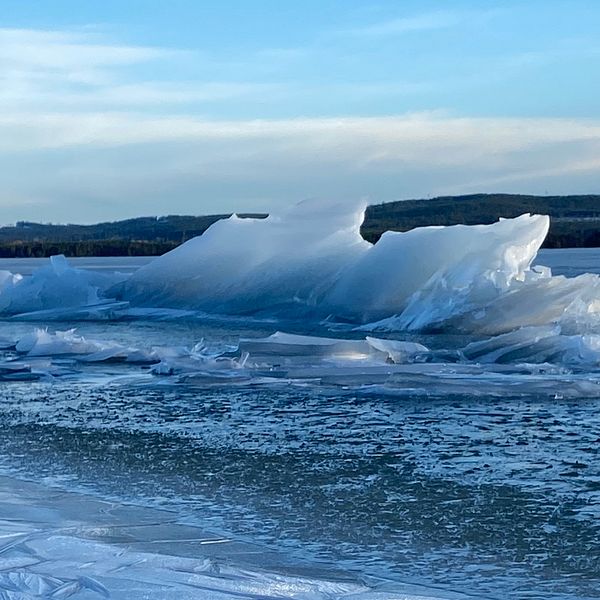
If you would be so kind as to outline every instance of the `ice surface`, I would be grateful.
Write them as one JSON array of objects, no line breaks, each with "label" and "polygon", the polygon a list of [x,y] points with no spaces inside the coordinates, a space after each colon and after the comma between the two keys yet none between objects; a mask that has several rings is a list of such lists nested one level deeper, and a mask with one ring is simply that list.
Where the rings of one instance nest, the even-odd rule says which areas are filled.
[{"label": "ice surface", "polygon": [[[241,542],[177,522],[172,513],[101,501],[86,495],[69,493],[35,484],[2,477],[0,498],[0,598],[8,600],[59,599],[103,600],[133,600],[151,598],[167,600],[266,600],[270,599],[323,600],[450,600],[464,597],[450,592],[443,595],[430,590],[416,591],[394,589],[379,582],[377,586],[369,586],[344,571],[302,565],[294,572],[283,556],[256,545]],[[237,564],[226,557],[236,556]]]},{"label": "ice surface", "polygon": [[[0,273],[0,315],[22,320],[49,321],[147,319],[195,319],[212,315],[276,319],[282,323],[293,321],[334,328],[342,324],[368,332],[432,331],[437,330],[491,336],[514,332],[513,338],[501,337],[496,343],[509,346],[497,356],[528,358],[527,351],[511,348],[514,343],[530,348],[531,361],[596,364],[600,318],[600,276],[591,273],[572,278],[553,276],[548,268],[530,266],[549,228],[546,216],[526,215],[488,225],[419,228],[405,233],[387,232],[374,246],[360,236],[364,205],[346,206],[305,202],[264,219],[241,219],[236,216],[217,222],[202,234],[129,275],[100,273],[70,267],[64,256],[51,257],[50,264],[25,277],[4,271]],[[310,341],[311,353],[346,360],[352,355],[372,358],[379,353],[392,363],[402,363],[424,349],[368,337],[359,343]],[[47,344],[63,345],[66,353],[93,354],[74,351],[76,340],[38,338],[36,353],[59,354]],[[260,349],[264,354],[273,343],[277,353],[306,352],[296,338],[290,346],[280,333],[279,338],[263,342]],[[156,372],[182,372],[181,364],[173,366],[175,356],[166,357]],[[224,370],[212,357],[206,367],[209,371]],[[558,327],[554,335],[538,336],[546,328]],[[116,348],[113,358],[128,356],[126,349]],[[480,354],[488,362],[495,362],[494,352]],[[102,347],[97,357],[109,356],[113,350]],[[189,356],[194,365],[208,357]]]}]

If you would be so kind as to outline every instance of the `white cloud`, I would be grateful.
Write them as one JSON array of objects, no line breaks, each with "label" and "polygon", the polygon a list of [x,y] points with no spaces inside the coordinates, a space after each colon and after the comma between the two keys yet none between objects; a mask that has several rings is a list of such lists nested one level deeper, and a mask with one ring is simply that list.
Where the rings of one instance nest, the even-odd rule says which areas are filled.
[{"label": "white cloud", "polygon": [[89,145],[100,147],[146,143],[223,140],[233,143],[266,141],[307,149],[317,146],[338,149],[343,154],[351,150],[362,156],[374,156],[371,161],[416,160],[428,159],[451,164],[484,155],[497,158],[521,150],[539,150],[549,144],[600,141],[600,122],[584,119],[540,118],[462,118],[431,112],[384,117],[305,118],[274,120],[204,120],[191,116],[152,117],[141,113],[88,112],[70,114],[56,113],[40,114],[16,113],[0,115],[0,151],[10,152]]},{"label": "white cloud", "polygon": [[440,29],[454,26],[461,22],[463,16],[459,13],[447,11],[438,11],[429,13],[390,19],[367,26],[346,30],[343,33],[362,36],[380,36],[399,35],[412,32]]},{"label": "white cloud", "polygon": [[[393,81],[364,85],[335,80],[316,87],[288,84],[229,81],[168,82],[134,77],[126,67],[171,59],[178,54],[166,49],[116,44],[101,38],[97,32],[52,32],[0,29],[0,222],[31,218],[58,221],[90,221],[164,212],[206,213],[239,210],[268,210],[278,203],[296,201],[308,196],[340,199],[366,196],[373,202],[446,193],[505,190],[536,193],[546,191],[592,192],[600,188],[600,120],[545,118],[459,118],[443,112],[425,112],[376,117],[268,119],[202,119],[192,107],[239,98],[241,108],[247,99],[306,97],[320,94],[344,97],[413,93],[427,89],[427,84]],[[449,26],[455,16],[438,14],[380,24],[367,35],[383,35],[420,28]]]},{"label": "white cloud", "polygon": [[[140,214],[172,212],[200,213],[233,210],[267,210],[278,203],[295,201],[312,195],[339,199],[366,196],[373,202],[446,193],[508,190],[534,193],[568,187],[570,192],[591,192],[590,182],[600,187],[600,122],[562,119],[500,119],[458,118],[435,112],[392,117],[368,118],[208,121],[190,117],[153,118],[143,115],[98,113],[77,115],[3,115],[0,119],[0,146],[4,167],[0,197],[3,214],[21,218],[10,205],[13,198],[40,202],[35,214],[58,220],[92,220]],[[35,173],[36,177],[22,176],[27,172]]]},{"label": "white cloud", "polygon": [[100,43],[98,35],[87,32],[49,31],[29,29],[12,29],[0,28],[0,65],[32,69],[55,69],[59,71],[68,71],[86,70],[97,67],[132,65],[170,55],[174,52],[159,48]]},{"label": "white cloud", "polygon": [[338,34],[371,37],[378,37],[397,36],[415,32],[432,31],[453,28],[467,21],[481,24],[502,12],[499,8],[474,10],[447,9],[389,18],[375,23],[336,32]]},{"label": "white cloud", "polygon": [[183,81],[171,82],[141,79],[125,68],[147,63],[153,65],[162,62],[166,64],[182,57],[189,58],[190,53],[157,47],[124,45],[105,40],[98,32],[80,31],[52,31],[0,28],[0,108],[4,113],[28,108],[34,115],[40,111],[111,110],[134,107],[141,109],[158,105],[216,102],[233,98],[242,98],[273,92],[276,86],[233,81]]}]

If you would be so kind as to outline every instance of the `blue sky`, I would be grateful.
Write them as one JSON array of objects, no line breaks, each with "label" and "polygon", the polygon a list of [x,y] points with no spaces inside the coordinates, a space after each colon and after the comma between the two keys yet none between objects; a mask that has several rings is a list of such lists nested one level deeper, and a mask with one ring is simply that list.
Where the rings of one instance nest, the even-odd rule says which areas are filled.
[{"label": "blue sky", "polygon": [[600,193],[600,3],[593,1],[382,1],[224,2],[135,0],[23,2],[0,0],[3,17],[0,32],[0,223],[26,219],[60,222],[90,222],[141,215],[267,210],[308,197],[337,200],[363,198],[373,202],[446,194],[501,191],[529,193]]}]

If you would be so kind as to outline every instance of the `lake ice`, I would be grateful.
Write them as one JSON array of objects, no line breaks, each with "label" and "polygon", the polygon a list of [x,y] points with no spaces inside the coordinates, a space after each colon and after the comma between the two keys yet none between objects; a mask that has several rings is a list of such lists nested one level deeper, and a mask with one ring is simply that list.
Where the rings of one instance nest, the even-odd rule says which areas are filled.
[{"label": "lake ice", "polygon": [[548,227],[546,217],[525,216],[488,226],[435,228],[387,234],[374,246],[359,238],[362,206],[349,211],[306,204],[261,221],[231,218],[163,257],[133,263],[128,259],[66,260],[60,256],[34,264],[6,261],[0,284],[0,405],[3,488],[0,504],[0,593],[9,598],[50,597],[175,598],[597,598],[600,584],[600,469],[597,458],[600,435],[600,302],[597,251],[538,251]]}]

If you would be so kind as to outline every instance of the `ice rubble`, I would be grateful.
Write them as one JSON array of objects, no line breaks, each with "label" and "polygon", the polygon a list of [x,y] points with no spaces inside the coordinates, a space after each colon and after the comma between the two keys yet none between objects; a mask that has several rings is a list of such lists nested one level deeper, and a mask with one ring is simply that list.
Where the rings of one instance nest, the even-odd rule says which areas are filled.
[{"label": "ice rubble", "polygon": [[207,231],[128,276],[120,274],[105,275],[70,267],[64,257],[53,257],[48,265],[28,277],[0,272],[0,315],[36,320],[193,318],[201,314],[246,316],[349,324],[367,331],[447,330],[494,336],[524,328],[524,336],[532,327],[559,326],[559,344],[567,343],[561,336],[600,333],[600,277],[590,274],[569,278],[552,276],[549,269],[530,267],[548,229],[549,217],[529,214],[488,225],[419,228],[404,233],[386,232],[374,246],[359,235],[365,206],[322,205],[307,201],[264,219],[241,219],[235,216],[215,223]]},{"label": "ice rubble", "polygon": [[211,352],[203,342],[188,351],[184,349],[160,349],[160,362],[151,368],[155,375],[177,376],[179,382],[221,383],[269,383],[275,381],[304,381],[321,382],[342,376],[341,382],[365,383],[385,379],[393,372],[395,365],[423,361],[429,353],[429,349],[419,343],[370,338],[355,340],[306,336],[277,332],[265,338],[241,339],[238,345]]},{"label": "ice rubble", "polygon": [[[159,363],[150,369],[155,375],[167,377],[172,382],[205,386],[216,385],[286,385],[316,386],[366,395],[422,395],[433,396],[442,394],[493,395],[528,395],[537,394],[553,396],[596,397],[600,392],[600,373],[589,372],[600,364],[600,344],[591,336],[562,336],[557,326],[513,333],[472,343],[454,353],[432,350],[416,342],[374,338],[354,339],[327,338],[290,334],[279,332],[264,338],[241,339],[237,346],[209,352],[203,343],[191,349],[161,350]],[[564,361],[565,366],[550,363]]]},{"label": "ice rubble", "polygon": [[[46,329],[37,328],[13,340],[0,340],[0,380],[25,381],[70,376],[78,376],[77,363],[128,363],[134,365],[151,365],[157,363],[162,359],[160,353],[153,349],[148,350],[129,347],[115,342],[108,342],[86,338],[77,334],[75,329],[51,332]],[[70,362],[64,363],[67,358]]]},{"label": "ice rubble", "polygon": [[530,327],[473,342],[458,350],[433,350],[417,342],[376,338],[348,339],[297,335],[279,332],[263,338],[242,338],[236,345],[219,341],[201,341],[190,348],[173,346],[146,348],[127,347],[115,342],[87,339],[73,330],[50,332],[44,329],[37,329],[12,341],[4,340],[1,345],[0,366],[0,381],[65,380],[117,383],[122,381],[129,385],[258,386],[286,386],[316,387],[338,393],[389,395],[422,395],[433,396],[443,394],[492,395],[556,395],[580,397],[597,397],[600,393],[600,337],[596,335],[563,335],[558,326]]}]

